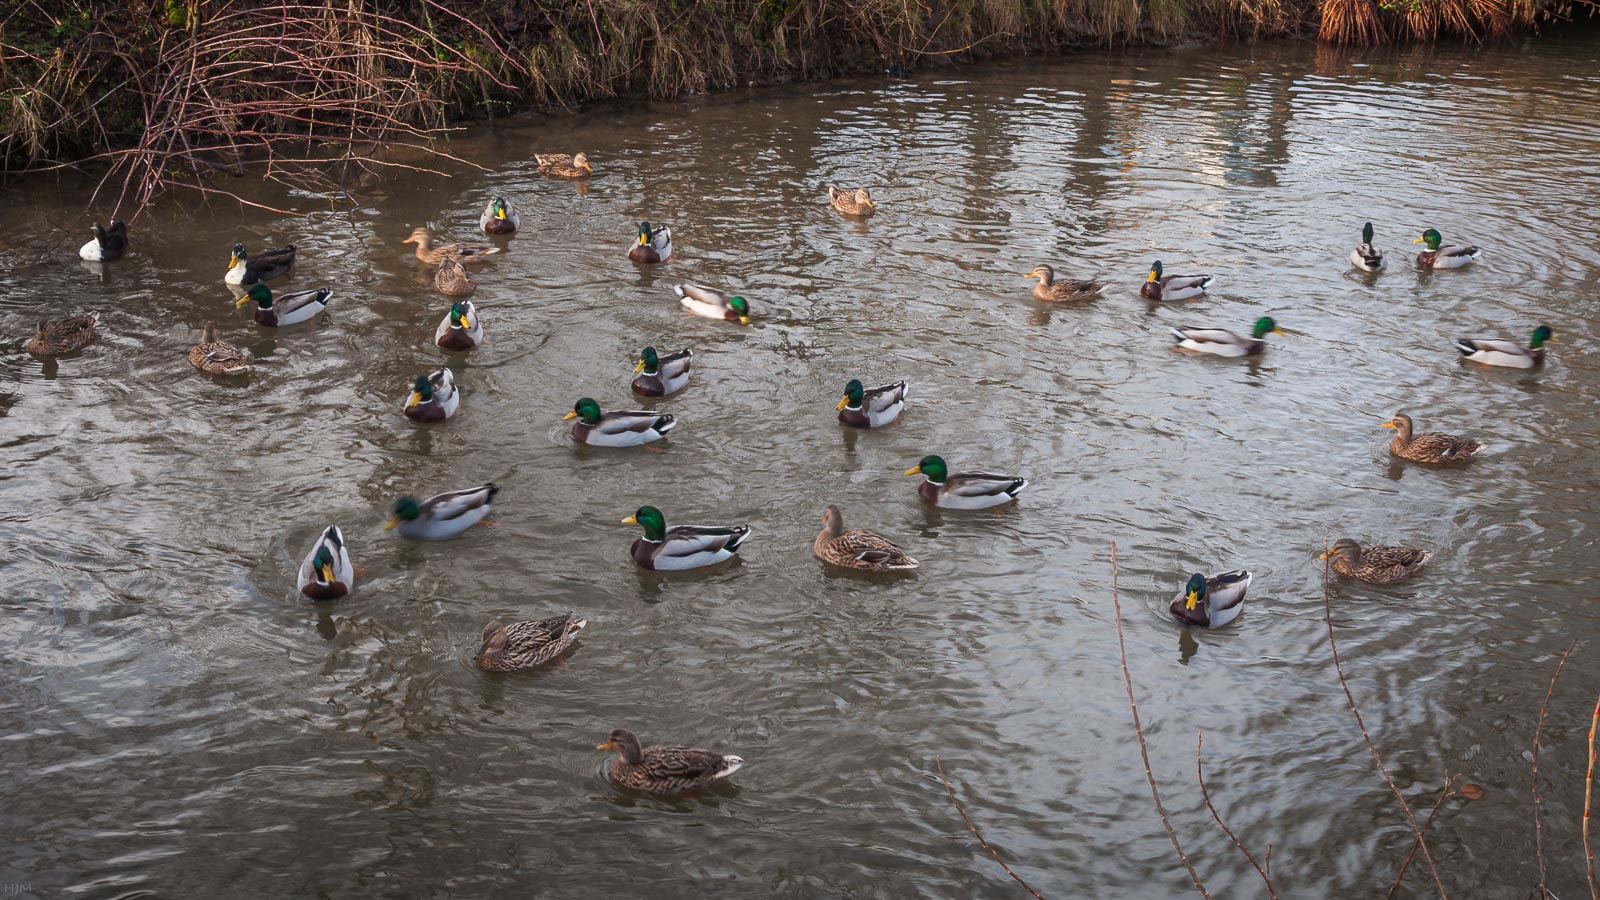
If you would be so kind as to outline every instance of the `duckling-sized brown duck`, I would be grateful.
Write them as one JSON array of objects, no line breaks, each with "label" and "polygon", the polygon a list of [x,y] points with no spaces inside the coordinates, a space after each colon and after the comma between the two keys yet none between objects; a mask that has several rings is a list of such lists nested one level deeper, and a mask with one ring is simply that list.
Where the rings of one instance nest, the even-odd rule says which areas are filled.
[{"label": "duckling-sized brown duck", "polygon": [[830,204],[836,211],[848,216],[871,217],[877,209],[866,188],[849,189],[830,186],[829,191]]},{"label": "duckling-sized brown duck", "polygon": [[54,320],[41,320],[37,325],[35,337],[29,341],[26,348],[29,353],[39,356],[53,356],[74,352],[87,346],[97,338],[95,327],[98,317],[98,311],[83,315]]},{"label": "duckling-sized brown duck", "polygon": [[594,171],[585,154],[581,152],[575,155],[561,154],[535,154],[535,159],[541,173],[549,177],[582,178],[591,175]]},{"label": "duckling-sized brown duck", "polygon": [[1347,538],[1336,541],[1332,548],[1318,557],[1324,560],[1331,558],[1330,567],[1336,574],[1374,584],[1392,584],[1409,578],[1434,555],[1430,552],[1414,547],[1373,546],[1364,548],[1356,541]]},{"label": "duckling-sized brown duck", "polygon": [[641,749],[639,739],[633,732],[623,729],[615,729],[607,741],[598,745],[595,749],[616,751],[617,755],[609,767],[610,780],[621,786],[660,795],[679,794],[707,788],[729,777],[746,763],[741,757],[681,746],[659,745]]},{"label": "duckling-sized brown duck", "polygon": [[1474,439],[1438,432],[1413,433],[1413,421],[1408,414],[1396,414],[1392,419],[1382,424],[1381,428],[1393,428],[1398,431],[1390,444],[1390,452],[1394,455],[1411,461],[1427,463],[1447,463],[1463,461],[1471,458],[1483,448],[1482,444]]},{"label": "duckling-sized brown duck", "polygon": [[462,263],[455,257],[446,257],[441,263],[435,274],[434,283],[437,290],[444,295],[454,297],[469,296],[475,292],[476,286]]},{"label": "duckling-sized brown duck", "polygon": [[418,260],[427,265],[441,265],[444,259],[453,257],[462,262],[474,262],[479,261],[490,255],[500,252],[500,248],[479,244],[455,243],[435,245],[432,230],[425,226],[418,226],[403,243],[416,244],[415,254]]},{"label": "duckling-sized brown duck", "polygon": [[823,562],[845,568],[867,571],[899,571],[916,569],[919,565],[917,560],[909,556],[896,544],[871,532],[860,529],[844,530],[842,513],[836,505],[829,505],[821,516],[825,524],[814,543],[814,555]]},{"label": "duckling-sized brown duck", "polygon": [[493,619],[483,629],[480,651],[474,662],[483,670],[503,672],[538,666],[555,659],[570,646],[587,623],[569,613],[535,621],[521,621],[508,625]]},{"label": "duckling-sized brown duck", "polygon": [[1040,279],[1031,292],[1037,300],[1049,302],[1077,302],[1095,299],[1102,294],[1106,286],[1103,282],[1084,279],[1055,281],[1052,266],[1040,264],[1024,277],[1028,279]]},{"label": "duckling-sized brown duck", "polygon": [[218,339],[215,322],[206,322],[201,341],[189,351],[188,358],[193,366],[208,375],[217,376],[229,376],[247,373],[251,367],[243,351],[231,344]]}]

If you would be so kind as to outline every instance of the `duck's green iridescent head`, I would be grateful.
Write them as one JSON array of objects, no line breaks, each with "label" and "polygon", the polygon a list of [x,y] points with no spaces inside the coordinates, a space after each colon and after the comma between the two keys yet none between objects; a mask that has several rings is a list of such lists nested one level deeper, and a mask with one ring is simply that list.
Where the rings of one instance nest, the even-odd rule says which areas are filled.
[{"label": "duck's green iridescent head", "polygon": [[452,305],[450,313],[452,327],[470,330],[473,326],[466,302],[457,302]]},{"label": "duck's green iridescent head", "polygon": [[497,196],[492,203],[491,213],[494,217],[502,220],[507,218],[507,208],[505,199]]},{"label": "duck's green iridescent head", "polygon": [[653,238],[653,234],[651,226],[648,221],[644,221],[639,224],[638,243],[642,245],[650,243]]},{"label": "duck's green iridescent head", "polygon": [[1153,262],[1147,281],[1153,282],[1157,281],[1162,277],[1163,267],[1160,259]]},{"label": "duck's green iridescent head", "polygon": [[905,475],[924,474],[929,481],[943,484],[948,478],[948,471],[946,462],[942,457],[935,455],[927,455],[922,458],[918,465],[905,471]]},{"label": "duck's green iridescent head", "polygon": [[847,383],[844,395],[836,405],[836,409],[841,410],[846,408],[859,409],[862,405],[864,397],[864,387],[858,379],[852,379]]},{"label": "duck's green iridescent head", "polygon": [[601,409],[597,401],[586,397],[578,400],[574,405],[572,411],[565,415],[563,419],[579,418],[584,424],[591,425],[597,424],[601,417]]},{"label": "duck's green iridescent head", "polygon": [[1364,226],[1362,232],[1362,243],[1371,245],[1374,238],[1374,230],[1371,222],[1367,222]]},{"label": "duck's green iridescent head", "polygon": [[729,298],[728,305],[730,309],[738,315],[741,324],[748,324],[750,312],[747,300],[741,296],[736,295]]},{"label": "duck's green iridescent head", "polygon": [[393,516],[385,526],[385,530],[393,529],[404,521],[416,520],[420,515],[420,506],[416,498],[409,496],[403,496],[395,501],[392,507]]},{"label": "duck's green iridescent head", "polygon": [[1205,576],[1200,573],[1194,573],[1190,577],[1185,588],[1185,609],[1194,610],[1207,595],[1207,585]]},{"label": "duck's green iridescent head", "polygon": [[1442,243],[1442,236],[1437,230],[1430,228],[1423,232],[1422,236],[1412,242],[1415,243],[1425,243],[1429,251],[1437,251],[1440,247]]},{"label": "duck's green iridescent head", "polygon": [[313,568],[317,580],[323,584],[331,583],[336,580],[334,569],[335,562],[332,553],[326,546],[321,546],[313,558]]},{"label": "duck's green iridescent head", "polygon": [[413,387],[412,403],[427,402],[433,398],[433,390],[428,376],[424,375],[420,375],[414,380]]},{"label": "duck's green iridescent head", "polygon": [[644,528],[646,539],[658,542],[664,539],[665,529],[665,519],[663,513],[655,507],[646,505],[639,508],[634,515],[622,520],[622,524],[639,524]]},{"label": "duck's green iridescent head", "polygon": [[1261,339],[1266,333],[1283,334],[1282,330],[1278,328],[1274,320],[1270,317],[1264,317],[1258,318],[1253,327],[1252,334],[1255,339]]},{"label": "duck's green iridescent head", "polygon": [[272,308],[273,298],[270,290],[265,284],[257,284],[250,287],[247,293],[236,302],[236,307],[243,306],[253,300],[261,309],[268,309]]},{"label": "duck's green iridescent head", "polygon": [[1550,327],[1546,325],[1540,325],[1533,332],[1530,345],[1531,349],[1538,349],[1546,342],[1555,342],[1556,340]]},{"label": "duck's green iridescent head", "polygon": [[635,372],[643,372],[650,375],[658,374],[659,367],[659,357],[654,347],[647,347],[641,352],[640,357],[635,366]]}]

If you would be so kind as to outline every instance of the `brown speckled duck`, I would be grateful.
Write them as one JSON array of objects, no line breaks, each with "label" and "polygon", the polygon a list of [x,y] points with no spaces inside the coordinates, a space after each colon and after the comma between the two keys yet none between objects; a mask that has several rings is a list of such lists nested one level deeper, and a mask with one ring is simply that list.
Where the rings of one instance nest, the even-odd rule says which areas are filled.
[{"label": "brown speckled duck", "polygon": [[841,214],[858,217],[869,217],[875,214],[876,208],[867,189],[863,188],[851,189],[829,186],[829,197],[831,206]]},{"label": "brown speckled duck", "polygon": [[1469,460],[1483,448],[1483,444],[1473,439],[1439,432],[1413,433],[1413,421],[1408,414],[1396,414],[1392,419],[1382,424],[1381,428],[1394,428],[1397,432],[1389,447],[1391,454],[1411,461],[1427,463],[1448,463]]},{"label": "brown speckled duck", "polygon": [[445,257],[435,273],[434,283],[437,290],[444,295],[454,297],[469,296],[475,292],[476,286],[463,264],[455,257]]},{"label": "brown speckled duck", "polygon": [[609,767],[610,780],[619,786],[661,795],[679,794],[704,789],[727,779],[746,763],[741,757],[681,746],[658,745],[641,749],[639,740],[634,733],[625,729],[615,729],[604,743],[597,745],[599,750],[615,750],[617,755]]},{"label": "brown speckled duck", "polygon": [[1068,279],[1055,281],[1052,266],[1040,264],[1024,277],[1028,279],[1039,279],[1032,292],[1035,299],[1047,302],[1080,302],[1095,299],[1104,292],[1106,285],[1102,282],[1084,279]]},{"label": "brown speckled duck", "polygon": [[585,153],[581,152],[575,155],[561,154],[535,154],[535,159],[541,173],[549,177],[576,178],[584,178],[594,173]]},{"label": "brown speckled duck", "polygon": [[432,230],[425,226],[418,226],[403,243],[416,245],[415,254],[418,260],[428,265],[440,265],[444,259],[453,257],[462,262],[476,262],[501,251],[496,247],[480,244],[455,243],[436,245]]},{"label": "brown speckled duck", "polygon": [[1414,547],[1371,546],[1364,548],[1355,540],[1344,538],[1335,542],[1332,548],[1320,555],[1319,559],[1331,559],[1330,566],[1333,571],[1342,576],[1374,584],[1392,584],[1409,578],[1434,555],[1430,552]]},{"label": "brown speckled duck", "polygon": [[822,515],[824,527],[814,542],[814,555],[825,563],[849,569],[880,572],[917,569],[919,562],[908,555],[896,544],[874,533],[860,529],[844,530],[842,512],[836,505],[829,505]]},{"label": "brown speckled duck", "polygon": [[99,312],[92,313],[55,320],[42,320],[37,324],[35,337],[27,343],[27,352],[39,356],[52,356],[74,352],[91,344],[97,337],[95,329]]},{"label": "brown speckled duck", "polygon": [[538,666],[551,661],[559,656],[570,646],[587,623],[569,613],[534,621],[520,621],[508,625],[493,619],[483,629],[480,650],[474,662],[481,668],[488,671],[503,672]]},{"label": "brown speckled duck", "polygon": [[249,372],[251,367],[243,351],[230,343],[219,340],[215,323],[207,322],[204,327],[201,342],[189,350],[188,359],[195,368],[209,375],[216,376],[229,376],[243,374]]}]

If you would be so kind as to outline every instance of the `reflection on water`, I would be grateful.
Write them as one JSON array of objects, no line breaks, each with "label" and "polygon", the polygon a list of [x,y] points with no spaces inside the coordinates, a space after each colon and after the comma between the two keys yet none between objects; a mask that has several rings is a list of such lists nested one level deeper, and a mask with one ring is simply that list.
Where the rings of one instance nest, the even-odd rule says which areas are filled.
[{"label": "reflection on water", "polygon": [[[1448,800],[1430,836],[1456,895],[1520,895],[1535,881],[1525,755],[1556,652],[1592,634],[1593,444],[1600,422],[1592,355],[1600,236],[1590,205],[1596,162],[1599,41],[1568,34],[1516,49],[1340,51],[1282,43],[1227,51],[1111,55],[632,106],[463,134],[451,152],[488,168],[386,182],[349,206],[262,188],[259,201],[306,215],[166,206],[137,219],[129,257],[105,268],[73,265],[92,182],[26,185],[0,217],[0,411],[7,600],[0,618],[11,853],[0,877],[49,893],[466,896],[546,891],[563,896],[1001,896],[1013,888],[964,830],[930,770],[937,753],[992,843],[1048,896],[1145,897],[1186,889],[1152,809],[1128,726],[1109,605],[1108,538],[1118,539],[1130,666],[1175,825],[1216,896],[1251,896],[1255,875],[1211,823],[1193,783],[1193,732],[1205,730],[1209,787],[1231,825],[1272,859],[1286,896],[1370,896],[1389,881],[1411,837],[1368,761],[1327,661],[1315,556],[1333,538],[1413,542],[1438,552],[1420,579],[1389,590],[1335,584],[1332,606],[1356,695],[1404,793],[1426,806],[1450,771],[1486,787],[1483,801]],[[401,241],[418,224],[464,240],[492,194],[514,198],[524,229],[475,274],[487,346],[447,360],[430,339],[446,308]],[[1556,894],[1582,893],[1578,792],[1593,654],[1574,654],[1545,726],[1545,849]],[[622,725],[653,741],[694,741],[746,757],[736,788],[688,801],[622,796],[603,781],[594,744]],[[298,245],[298,270],[278,290],[333,286],[337,298],[318,323],[268,332],[237,310],[221,279],[226,247]],[[679,522],[751,522],[756,532],[736,563],[688,576],[639,572],[621,518],[647,502]],[[581,650],[536,673],[486,677],[470,665],[483,622],[573,611],[589,619]],[[380,530],[391,500],[493,481],[504,486],[490,527],[443,544],[407,545]],[[903,543],[924,565],[914,577],[869,580],[821,570],[809,552],[825,504]],[[1016,507],[967,514],[924,508],[902,471],[926,454],[1032,481]],[[573,447],[560,420],[577,397],[673,412],[681,423],[661,452]],[[1227,630],[1185,633],[1167,622],[1166,604],[1186,572],[1237,566],[1256,573],[1245,614]],[[1492,445],[1474,466],[1438,471],[1389,459],[1378,423],[1400,410]],[[342,525],[362,573],[354,596],[316,609],[294,595],[294,567],[328,521]],[[1195,359],[1170,351],[1168,326],[1212,324],[1243,330],[1264,314],[1287,328],[1260,360]],[[1563,338],[1542,372],[1481,371],[1455,361],[1454,336],[1524,337],[1541,321]],[[847,379],[911,381],[911,400],[899,425],[866,433],[838,426],[832,406]],[[73,358],[39,362],[21,351],[38,317],[102,309],[101,341]],[[630,364],[644,345],[696,350],[691,386],[661,402],[629,395]],[[463,395],[457,418],[423,429],[399,415],[409,378],[449,361]],[[244,384],[208,382],[183,360],[208,318],[260,361]],[[669,286],[684,281],[736,287],[757,310],[748,329],[683,315]],[[1043,309],[1020,276],[1038,262],[1113,285],[1091,305]],[[1484,246],[1483,261],[1459,272],[1414,272],[1409,239],[1429,226]],[[1152,305],[1136,292],[1152,259],[1218,277],[1201,299]],[[600,172],[584,183],[540,178],[532,151],[584,148]],[[624,257],[642,219],[673,226],[675,258],[655,268]],[[870,222],[842,220],[827,207],[826,184],[868,184],[882,209]],[[1378,277],[1347,272],[1346,257],[1368,219],[1395,263]]]}]

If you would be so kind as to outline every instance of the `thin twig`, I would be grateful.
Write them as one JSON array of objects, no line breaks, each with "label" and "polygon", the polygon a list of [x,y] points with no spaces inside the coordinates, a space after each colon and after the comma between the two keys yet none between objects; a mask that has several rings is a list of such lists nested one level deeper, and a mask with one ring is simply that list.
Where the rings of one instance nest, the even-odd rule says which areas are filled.
[{"label": "thin twig", "polygon": [[951,802],[971,832],[976,837],[980,844],[1012,879],[1036,898],[1043,900],[1043,897],[1009,867],[993,848],[987,842],[956,798],[954,791],[942,768],[942,758],[936,754],[936,764],[939,778],[947,790]]},{"label": "thin twig", "polygon": [[1329,565],[1326,554],[1322,575],[1322,588],[1326,630],[1336,673],[1350,709],[1377,768],[1391,792],[1399,802],[1425,859],[1441,900],[1448,897],[1434,860],[1425,842],[1425,838],[1406,799],[1384,766],[1381,756],[1367,730],[1342,667],[1335,638],[1331,615],[1331,602],[1329,590]]},{"label": "thin twig", "polygon": [[[1422,833],[1426,833],[1445,799],[1450,795],[1453,782],[1459,777],[1459,773],[1447,775],[1447,779],[1439,798],[1432,808],[1422,827]],[[1400,868],[1395,879],[1386,895],[1386,900],[1391,897],[1398,888],[1410,863],[1413,859],[1418,847],[1418,842],[1414,840],[1409,851]]]},{"label": "thin twig", "polygon": [[1119,654],[1128,700],[1145,772],[1157,811],[1178,856],[1201,895],[1209,900],[1210,895],[1182,847],[1162,803],[1150,763],[1147,747],[1139,717],[1130,673],[1128,668],[1121,619],[1121,612],[1118,591],[1118,572],[1115,540],[1110,541],[1113,582],[1112,590],[1115,618],[1115,625],[1119,646]]},{"label": "thin twig", "polygon": [[1598,697],[1592,714],[1588,740],[1588,760],[1585,785],[1585,799],[1582,823],[1582,833],[1586,859],[1586,873],[1592,900],[1600,900],[1600,889],[1597,889],[1594,865],[1594,853],[1589,836],[1590,807],[1595,761],[1595,743],[1596,727],[1600,722],[1600,695]]},{"label": "thin twig", "polygon": [[1206,805],[1217,824],[1243,854],[1263,879],[1269,896],[1273,900],[1278,898],[1273,881],[1267,872],[1251,852],[1239,839],[1220,816],[1210,797],[1204,777],[1202,756],[1203,732],[1197,732],[1196,762],[1198,782]]},{"label": "thin twig", "polygon": [[1542,727],[1546,717],[1547,708],[1568,657],[1576,646],[1575,639],[1562,655],[1551,680],[1545,699],[1541,706],[1536,726],[1532,751],[1532,789],[1535,826],[1536,854],[1539,876],[1537,888],[1541,899],[1551,896],[1546,887],[1546,867],[1542,848],[1541,803],[1539,788],[1539,745]]}]

